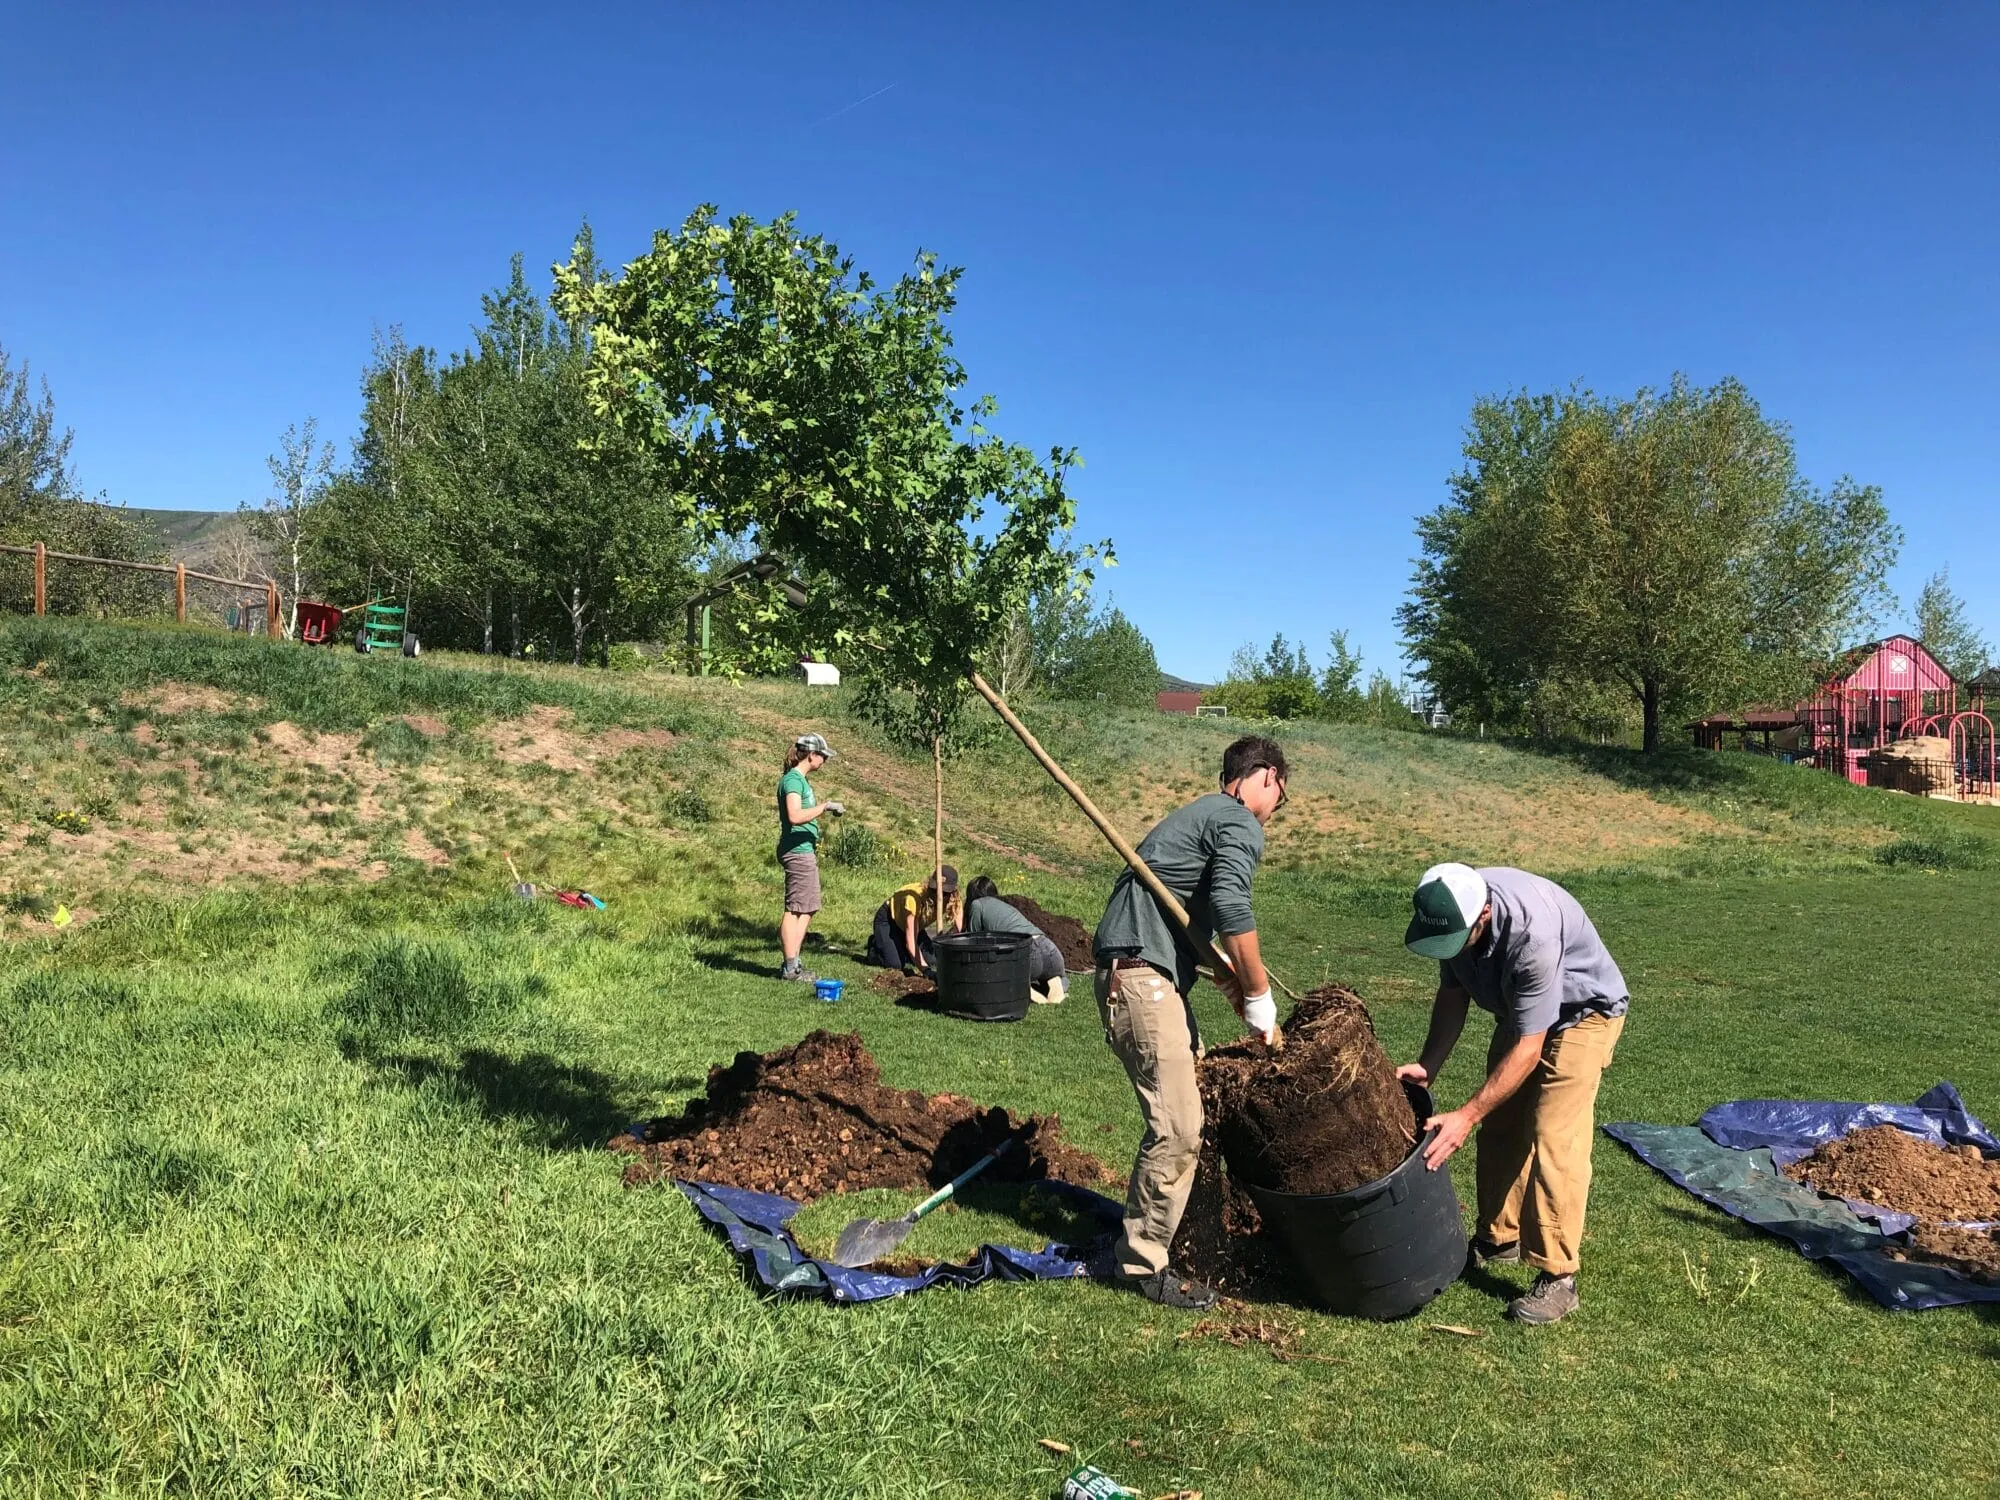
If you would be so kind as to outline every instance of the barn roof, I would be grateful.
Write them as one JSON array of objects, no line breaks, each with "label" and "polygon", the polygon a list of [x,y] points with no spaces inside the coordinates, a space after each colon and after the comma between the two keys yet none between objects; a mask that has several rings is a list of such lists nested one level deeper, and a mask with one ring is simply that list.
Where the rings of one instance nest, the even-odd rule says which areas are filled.
[{"label": "barn roof", "polygon": [[[1847,650],[1836,657],[1824,682],[1825,689],[1842,688],[1868,689],[1921,687],[1927,690],[1946,690],[1955,683],[1951,675],[1917,639],[1906,634],[1897,634]],[[1899,661],[1909,665],[1899,668]]]}]

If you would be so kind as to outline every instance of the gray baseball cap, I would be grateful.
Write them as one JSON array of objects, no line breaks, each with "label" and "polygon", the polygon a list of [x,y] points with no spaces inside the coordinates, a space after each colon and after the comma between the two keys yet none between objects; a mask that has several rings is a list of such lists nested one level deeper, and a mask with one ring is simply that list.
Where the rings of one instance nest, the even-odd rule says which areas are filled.
[{"label": "gray baseball cap", "polygon": [[837,753],[830,746],[823,736],[816,733],[809,733],[799,736],[795,741],[795,747],[830,759],[835,757]]}]

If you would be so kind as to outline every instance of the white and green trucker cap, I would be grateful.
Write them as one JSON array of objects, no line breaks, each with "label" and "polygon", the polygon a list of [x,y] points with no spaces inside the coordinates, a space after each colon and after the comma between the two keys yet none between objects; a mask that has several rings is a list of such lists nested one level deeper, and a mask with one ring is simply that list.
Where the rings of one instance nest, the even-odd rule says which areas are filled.
[{"label": "white and green trucker cap", "polygon": [[796,738],[795,745],[798,749],[830,759],[835,757],[837,753],[830,746],[823,736],[816,733],[807,733]]},{"label": "white and green trucker cap", "polygon": [[1424,872],[1414,894],[1414,916],[1406,932],[1405,947],[1419,956],[1443,960],[1456,956],[1463,950],[1471,926],[1477,921],[1488,900],[1487,884],[1477,871],[1459,862],[1435,864]]}]

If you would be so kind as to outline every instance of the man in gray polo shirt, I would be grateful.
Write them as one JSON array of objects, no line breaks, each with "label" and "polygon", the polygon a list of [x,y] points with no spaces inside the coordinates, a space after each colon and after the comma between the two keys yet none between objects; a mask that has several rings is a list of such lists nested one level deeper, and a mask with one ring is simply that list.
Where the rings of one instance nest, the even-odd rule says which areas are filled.
[{"label": "man in gray polo shirt", "polygon": [[1576,1275],[1590,1181],[1595,1097],[1624,1025],[1629,995],[1622,975],[1577,900],[1551,880],[1517,869],[1445,863],[1427,869],[1418,886],[1405,944],[1417,955],[1439,960],[1441,978],[1421,1059],[1398,1070],[1409,1080],[1432,1086],[1454,1048],[1472,1003],[1496,1017],[1485,1082],[1465,1105],[1430,1119],[1438,1134],[1426,1150],[1427,1166],[1437,1171],[1477,1128],[1477,1230],[1468,1255],[1473,1266],[1523,1259],[1541,1272],[1528,1293],[1509,1304],[1510,1315],[1524,1323],[1545,1325],[1577,1307]]}]

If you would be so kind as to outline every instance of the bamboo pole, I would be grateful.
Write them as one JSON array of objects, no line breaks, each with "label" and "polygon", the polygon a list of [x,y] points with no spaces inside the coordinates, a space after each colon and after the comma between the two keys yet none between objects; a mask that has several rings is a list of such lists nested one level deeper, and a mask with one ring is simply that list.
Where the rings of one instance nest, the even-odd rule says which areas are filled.
[{"label": "bamboo pole", "polygon": [[44,543],[37,541],[34,545],[34,613],[38,616],[46,615],[46,567],[47,549]]},{"label": "bamboo pole", "polygon": [[[1232,967],[1211,942],[1194,934],[1187,910],[1081,788],[1040,744],[1034,735],[977,671],[972,673],[970,680],[973,687],[994,709],[1032,755],[1085,814],[1197,950],[1198,956],[1218,972]],[[1273,983],[1295,1002],[1299,997],[1265,965]]]}]

